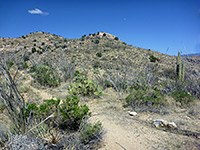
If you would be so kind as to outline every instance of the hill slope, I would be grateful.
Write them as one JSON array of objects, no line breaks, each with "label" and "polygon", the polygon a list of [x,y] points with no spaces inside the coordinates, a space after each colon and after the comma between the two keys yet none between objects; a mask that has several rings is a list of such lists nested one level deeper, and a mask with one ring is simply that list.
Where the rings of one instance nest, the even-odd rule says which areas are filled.
[{"label": "hill slope", "polygon": [[[103,136],[104,141],[101,145],[101,149],[192,149],[199,148],[199,143],[200,129],[199,125],[200,105],[199,101],[200,95],[200,63],[198,58],[188,57],[190,58],[181,57],[181,61],[185,65],[184,78],[180,83],[176,73],[177,65],[177,57],[164,54],[154,51],[128,45],[117,37],[108,33],[101,32],[83,36],[79,39],[69,39],[43,32],[36,32],[17,38],[0,38],[0,60],[2,64],[7,63],[7,68],[16,82],[17,87],[24,98],[26,102],[42,103],[44,99],[56,98],[65,99],[66,95],[70,95],[69,85],[74,85],[78,82],[77,89],[86,90],[84,83],[86,79],[87,84],[92,82],[94,87],[96,82],[104,91],[104,94],[100,96],[93,94],[88,96],[81,91],[77,94],[80,98],[82,104],[88,105],[92,112],[91,122],[99,120],[103,123],[105,133]],[[174,130],[162,129],[158,129],[153,126],[152,121],[159,118],[174,122],[179,128]],[[1,121],[10,124],[7,113],[4,109],[0,115]],[[176,100],[172,95],[172,92],[183,92],[183,99]],[[127,111],[137,111],[137,116],[130,116]],[[49,71],[49,77],[46,82],[45,69]],[[5,79],[0,78],[0,83]],[[16,70],[20,73],[15,75]],[[39,68],[41,72],[37,75]],[[61,140],[60,144],[65,143]],[[88,81],[84,76],[88,77]],[[51,79],[52,82],[47,82]]]}]

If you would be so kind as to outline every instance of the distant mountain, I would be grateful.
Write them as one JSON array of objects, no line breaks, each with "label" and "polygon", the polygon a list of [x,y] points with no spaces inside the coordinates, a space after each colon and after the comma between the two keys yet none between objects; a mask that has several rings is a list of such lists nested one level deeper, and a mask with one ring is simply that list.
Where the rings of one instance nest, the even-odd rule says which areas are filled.
[{"label": "distant mountain", "polygon": [[187,57],[196,56],[200,56],[200,53],[194,53],[190,54],[186,54],[180,56]]}]

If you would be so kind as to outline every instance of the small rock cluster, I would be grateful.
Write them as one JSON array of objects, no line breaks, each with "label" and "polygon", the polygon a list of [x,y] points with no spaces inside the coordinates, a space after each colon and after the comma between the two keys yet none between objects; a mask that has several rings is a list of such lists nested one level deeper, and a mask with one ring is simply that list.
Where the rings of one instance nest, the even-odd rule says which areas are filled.
[{"label": "small rock cluster", "polygon": [[159,128],[166,127],[170,129],[174,129],[178,127],[177,126],[174,122],[169,122],[165,120],[161,119],[155,119],[157,120],[153,120],[153,123],[156,128]]}]

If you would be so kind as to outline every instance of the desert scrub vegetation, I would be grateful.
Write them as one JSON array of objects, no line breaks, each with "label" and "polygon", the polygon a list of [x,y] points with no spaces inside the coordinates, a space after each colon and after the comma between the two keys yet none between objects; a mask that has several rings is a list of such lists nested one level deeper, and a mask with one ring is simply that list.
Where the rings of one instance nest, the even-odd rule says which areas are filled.
[{"label": "desert scrub vegetation", "polygon": [[93,96],[91,95],[101,96],[103,94],[103,90],[102,89],[94,80],[90,79],[88,79],[87,75],[84,74],[79,72],[80,71],[75,71],[74,76],[73,82],[68,88],[70,94],[73,95],[74,95]]},{"label": "desert scrub vegetation", "polygon": [[36,118],[40,121],[44,119],[53,114],[54,118],[55,119],[51,120],[51,124],[55,120],[54,125],[57,124],[60,128],[65,129],[77,130],[79,127],[83,118],[90,114],[89,109],[86,105],[79,105],[79,100],[77,96],[68,96],[67,98],[60,103],[62,101],[59,99],[55,99],[57,100],[51,99],[47,100],[43,103],[38,106],[33,103],[28,105],[28,106],[25,111],[25,114],[27,118],[31,115],[34,118]]},{"label": "desert scrub vegetation", "polygon": [[2,113],[5,109],[6,108],[5,105],[1,99],[0,100],[0,113]]},{"label": "desert scrub vegetation", "polygon": [[156,88],[156,87],[152,89],[144,85],[144,87],[140,88],[142,87],[135,86],[133,90],[125,99],[127,103],[127,104],[131,105],[134,109],[139,107],[145,109],[147,109],[148,107],[149,111],[152,107],[156,108],[160,108],[165,105],[166,100],[167,101],[164,97],[163,93]]},{"label": "desert scrub vegetation", "polygon": [[8,69],[9,71],[10,69],[14,64],[14,62],[9,61],[7,62],[6,62]]},{"label": "desert scrub vegetation", "polygon": [[60,85],[61,80],[57,74],[53,71],[54,69],[46,65],[41,65],[37,66],[35,65],[31,67],[30,70],[32,73],[33,71],[32,76],[37,82],[38,83],[43,86],[54,87],[56,87]]},{"label": "desert scrub vegetation", "polygon": [[[127,104],[126,106],[132,106],[133,109],[149,110],[155,109],[160,110],[169,106],[169,104],[166,97],[171,97],[173,92],[180,91],[184,93],[188,93],[192,96],[197,98],[200,97],[200,86],[199,77],[193,74],[190,70],[190,66],[188,66],[184,62],[185,68],[177,71],[177,66],[178,62],[173,65],[165,66],[162,64],[164,60],[161,56],[159,60],[154,55],[147,55],[147,59],[150,59],[150,62],[157,62],[155,63],[139,64],[142,66],[138,69],[133,69],[139,67],[137,62],[121,59],[118,56],[118,63],[114,64],[113,65],[111,61],[108,65],[107,63],[107,68],[102,68],[104,69],[103,73],[99,74],[95,74],[96,79],[104,89],[108,87],[113,87],[118,94],[120,99],[124,99]],[[182,101],[181,104],[188,105],[192,104],[192,98],[186,102],[188,100],[181,100],[179,96],[179,100],[174,100],[175,103]],[[99,68],[95,70],[103,70]],[[183,58],[181,58],[183,63]],[[125,97],[125,95],[129,95]]]},{"label": "desert scrub vegetation", "polygon": [[[100,142],[102,130],[102,127],[100,123],[94,123],[94,125],[90,123],[87,120],[90,114],[88,106],[79,104],[79,98],[73,95],[68,97],[64,100],[56,99],[50,99],[45,101],[39,105],[36,105],[34,102],[26,103],[26,105],[23,97],[18,90],[18,89],[8,70],[4,66],[3,64],[0,64],[0,78],[0,92],[1,96],[0,100],[3,104],[9,115],[11,122],[9,132],[5,134],[3,138],[0,138],[0,144],[6,148],[11,149],[17,149],[21,148],[26,149],[32,149],[36,148],[51,149],[53,145],[53,147],[57,149],[66,149],[71,148],[75,149],[88,148],[92,148],[94,144],[98,144]],[[83,121],[88,122],[86,125]]]},{"label": "desert scrub vegetation", "polygon": [[184,106],[186,106],[191,103],[195,101],[197,99],[195,97],[182,91],[175,91],[171,93],[171,96],[178,102],[179,102]]},{"label": "desert scrub vegetation", "polygon": [[102,129],[102,125],[99,121],[93,124],[88,122],[88,118],[91,114],[88,107],[85,105],[80,105],[78,96],[67,96],[65,100],[56,99],[52,99],[46,100],[41,104],[37,106],[33,103],[27,105],[25,113],[27,120],[31,125],[29,129],[32,135],[41,139],[45,140],[51,144],[58,145],[62,143],[63,147],[62,149],[67,148],[81,149],[81,147],[91,147],[95,144],[99,143],[101,141]]},{"label": "desert scrub vegetation", "polygon": [[94,139],[98,138],[98,136],[100,136],[102,129],[102,123],[99,121],[95,122],[97,123],[92,124],[87,122],[82,124],[81,123],[80,130],[81,135],[81,139],[86,145],[89,141],[90,142]]},{"label": "desert scrub vegetation", "polygon": [[153,55],[150,55],[149,58],[150,62],[157,62],[155,61],[159,62],[160,60]]}]

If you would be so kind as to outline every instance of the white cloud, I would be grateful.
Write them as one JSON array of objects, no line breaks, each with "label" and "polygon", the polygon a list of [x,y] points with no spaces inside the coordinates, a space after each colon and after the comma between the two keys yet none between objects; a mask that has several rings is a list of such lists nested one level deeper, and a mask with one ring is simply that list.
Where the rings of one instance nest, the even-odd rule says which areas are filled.
[{"label": "white cloud", "polygon": [[33,10],[29,10],[27,11],[31,14],[37,14],[44,15],[48,15],[49,13],[41,11],[42,10],[36,8]]}]

